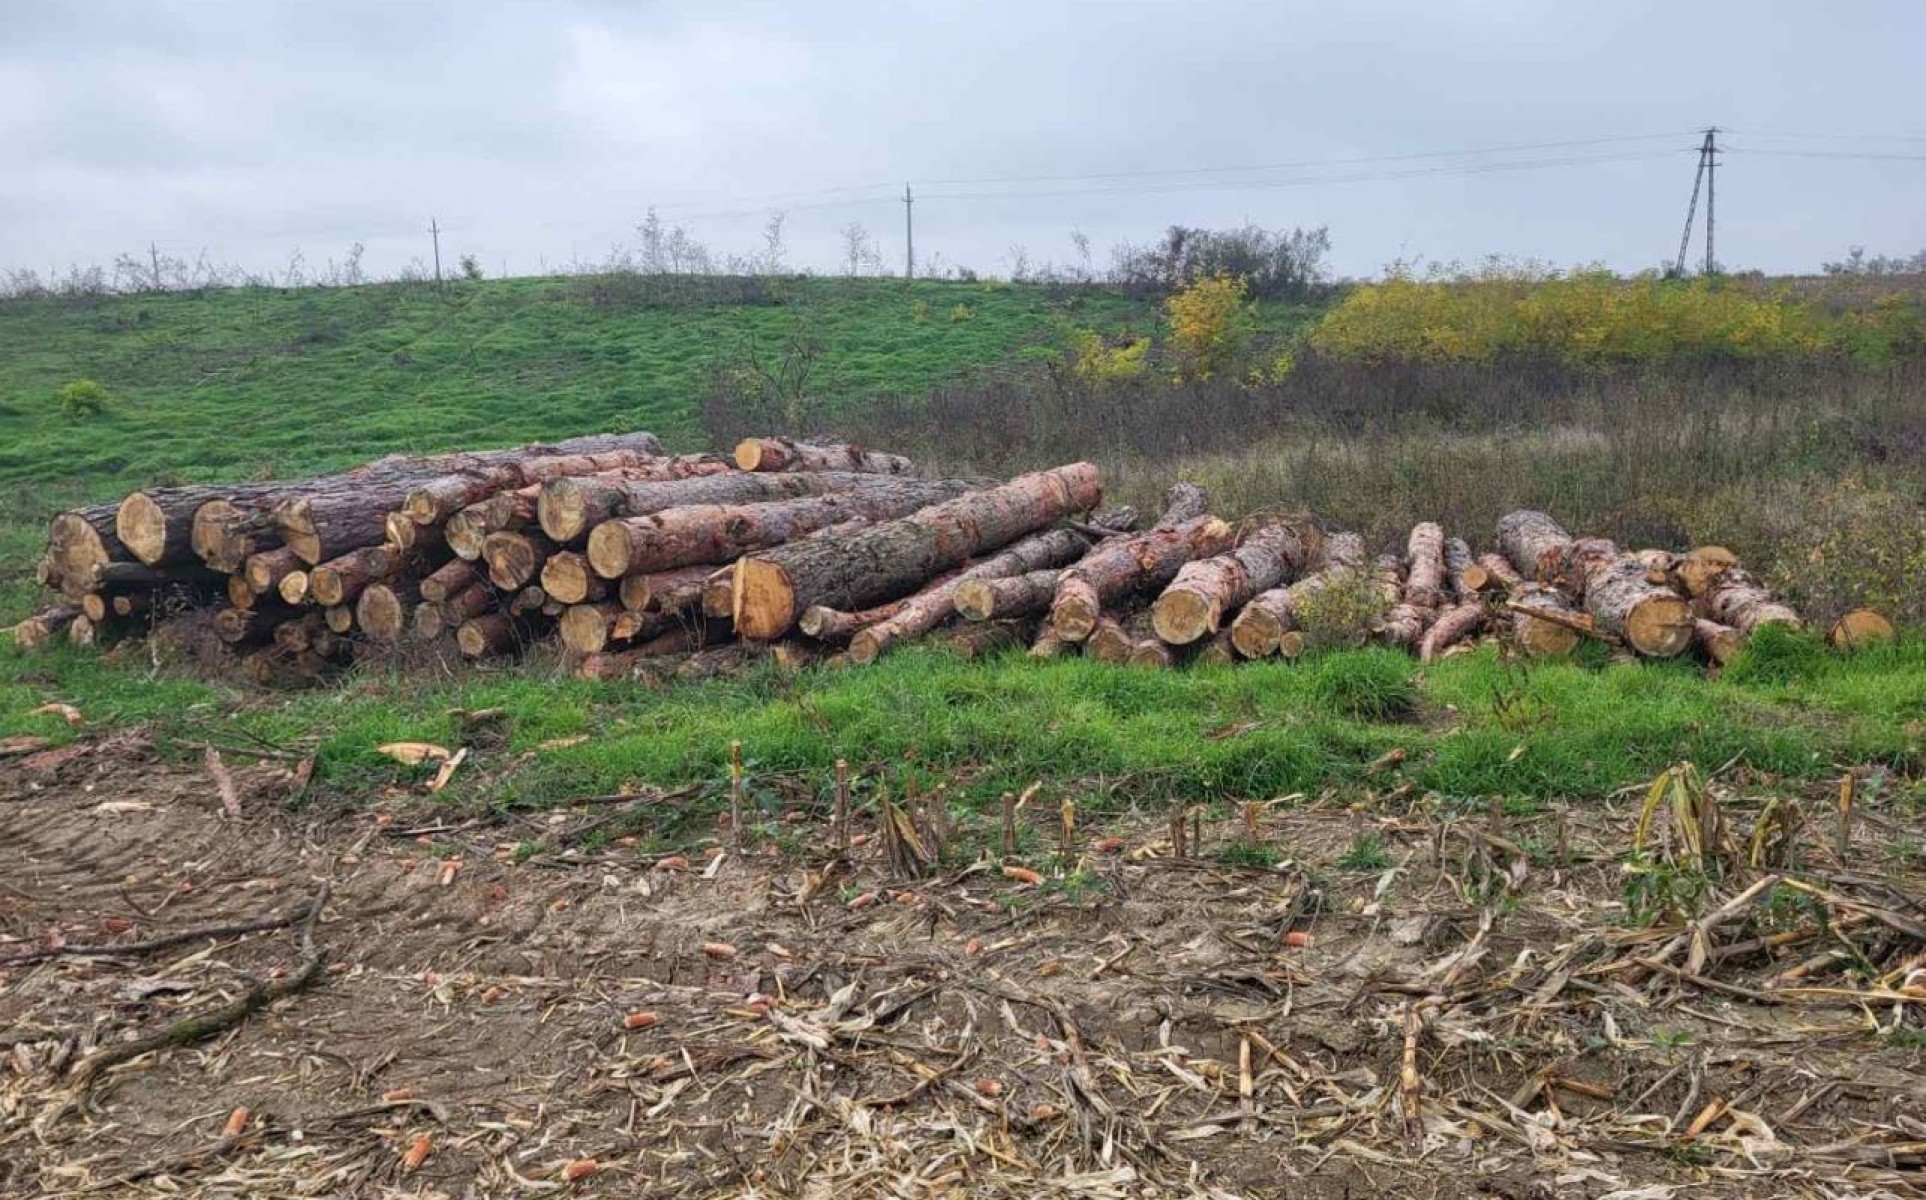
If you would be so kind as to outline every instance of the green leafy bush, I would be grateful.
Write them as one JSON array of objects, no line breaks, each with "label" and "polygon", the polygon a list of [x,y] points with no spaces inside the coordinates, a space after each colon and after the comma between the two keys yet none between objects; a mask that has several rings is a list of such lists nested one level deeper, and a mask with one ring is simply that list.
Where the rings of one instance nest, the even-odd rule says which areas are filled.
[{"label": "green leafy bush", "polygon": [[99,415],[106,411],[110,398],[106,389],[96,381],[84,378],[71,381],[60,388],[57,393],[57,399],[63,413],[71,418]]}]

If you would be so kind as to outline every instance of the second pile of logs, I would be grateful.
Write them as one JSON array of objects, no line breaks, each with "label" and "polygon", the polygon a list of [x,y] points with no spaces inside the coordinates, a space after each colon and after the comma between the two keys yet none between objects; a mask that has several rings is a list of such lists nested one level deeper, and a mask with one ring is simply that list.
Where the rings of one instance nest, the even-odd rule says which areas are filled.
[{"label": "second pile of logs", "polygon": [[[681,674],[709,674],[766,651],[789,663],[825,658],[862,664],[941,628],[964,655],[1025,643],[1040,658],[1072,652],[1146,666],[1293,656],[1319,638],[1374,639],[1432,658],[1484,635],[1503,638],[1532,654],[1563,654],[1587,637],[1651,658],[1695,652],[1719,664],[1763,624],[1800,622],[1725,551],[1710,545],[1679,555],[1572,536],[1542,512],[1513,512],[1498,523],[1492,552],[1480,554],[1433,522],[1414,526],[1400,553],[1371,559],[1361,537],[1323,529],[1314,517],[1252,517],[1235,526],[1211,514],[1203,489],[1179,483],[1155,520],[1141,530],[1128,510],[1100,511],[1103,485],[1093,464],[1074,463],[1004,481],[916,478],[908,460],[854,446],[749,438],[730,455],[668,455],[652,434],[602,434],[505,450],[385,458],[345,472],[294,481],[150,489],[53,519],[40,577],[64,602],[15,627],[15,642],[29,649],[61,636],[86,645],[199,620],[263,682],[313,678],[367,653],[447,646],[472,659],[510,655],[552,637],[586,676],[616,677],[676,657]],[[1863,610],[1840,621],[1832,636],[1846,643],[1891,636],[1884,619]]]}]

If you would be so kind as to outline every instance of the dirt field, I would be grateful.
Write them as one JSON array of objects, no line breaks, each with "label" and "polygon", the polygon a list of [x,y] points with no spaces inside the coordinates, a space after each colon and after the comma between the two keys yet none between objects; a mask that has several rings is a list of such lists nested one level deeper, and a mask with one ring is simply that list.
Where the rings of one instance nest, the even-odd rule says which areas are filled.
[{"label": "dirt field", "polygon": [[[1134,1196],[1455,1197],[1877,1196],[1926,1194],[1926,965],[1921,865],[1886,853],[1922,833],[1918,818],[1866,812],[1850,871],[1834,862],[1823,820],[1807,832],[1798,876],[1816,895],[1728,877],[1699,912],[1700,944],[1627,921],[1622,856],[1640,797],[1492,825],[1483,812],[1450,821],[1401,796],[1356,810],[1281,805],[1254,817],[1278,864],[1234,866],[1213,856],[1246,833],[1243,817],[1205,829],[1202,857],[1171,858],[1165,827],[1078,830],[1083,871],[1033,884],[1007,874],[996,857],[895,883],[866,822],[847,864],[794,850],[829,838],[800,819],[792,848],[660,862],[622,835],[677,796],[624,799],[510,818],[460,816],[408,795],[344,815],[290,807],[288,762],[236,767],[238,819],[203,770],[160,762],[135,734],[0,764],[0,1195]],[[278,983],[289,992],[230,1028],[99,1071],[91,1056]],[[280,927],[92,956],[74,950],[266,917]],[[1053,802],[1039,813],[1024,861],[1048,872],[1059,823]],[[1741,838],[1758,813],[1739,778],[1721,801]],[[1345,859],[1363,833],[1380,838],[1389,866]],[[1767,991],[1764,980],[1814,956],[1830,954]],[[302,983],[303,937],[324,957]],[[319,922],[301,919],[327,884]]]}]

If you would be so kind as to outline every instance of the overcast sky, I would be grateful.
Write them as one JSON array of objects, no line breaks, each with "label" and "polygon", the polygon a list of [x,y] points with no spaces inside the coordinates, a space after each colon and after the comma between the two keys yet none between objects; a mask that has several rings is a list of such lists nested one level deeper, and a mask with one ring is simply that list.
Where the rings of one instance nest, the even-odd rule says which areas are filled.
[{"label": "overcast sky", "polygon": [[145,249],[271,268],[298,250],[314,265],[365,242],[369,267],[387,273],[429,253],[428,219],[442,223],[444,257],[473,252],[488,272],[524,274],[603,257],[653,204],[718,250],[750,250],[768,213],[785,211],[792,263],[830,268],[843,226],[860,221],[901,269],[904,181],[914,184],[918,259],[1003,273],[1020,246],[1032,261],[1072,259],[1071,230],[1087,233],[1101,262],[1117,240],[1148,240],[1167,224],[1329,226],[1339,272],[1371,274],[1393,259],[1470,260],[1492,253],[1642,269],[1676,253],[1701,125],[1730,128],[1718,179],[1718,256],[1728,267],[1807,271],[1856,243],[1894,254],[1926,247],[1926,11],[1920,0],[1464,0],[1219,3],[881,2],[679,3],[198,0],[0,0],[0,266],[61,267]]}]

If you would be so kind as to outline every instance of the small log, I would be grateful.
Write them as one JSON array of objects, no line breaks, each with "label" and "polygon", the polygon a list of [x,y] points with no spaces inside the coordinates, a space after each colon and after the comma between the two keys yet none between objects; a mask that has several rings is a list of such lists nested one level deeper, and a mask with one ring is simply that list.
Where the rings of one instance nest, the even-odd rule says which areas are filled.
[{"label": "small log", "polygon": [[1080,646],[1076,643],[1068,642],[1060,638],[1044,623],[1032,643],[1028,652],[1029,657],[1040,659],[1052,659],[1076,654]]},{"label": "small log", "polygon": [[353,603],[366,587],[397,573],[402,563],[401,555],[391,546],[383,544],[360,548],[315,566],[308,572],[308,592],[314,602],[324,606],[339,606]]},{"label": "small log", "polygon": [[1521,510],[1507,514],[1498,521],[1497,542],[1499,551],[1521,576],[1540,583],[1558,585],[1567,578],[1573,539],[1556,521],[1546,514],[1531,510]]},{"label": "small log", "polygon": [[1419,654],[1421,661],[1430,662],[1451,646],[1470,636],[1482,627],[1487,617],[1487,611],[1482,600],[1477,598],[1474,589],[1472,598],[1464,600],[1443,612],[1423,635],[1419,643]]},{"label": "small log", "polygon": [[1892,622],[1879,612],[1868,608],[1857,608],[1842,615],[1831,627],[1828,633],[1828,642],[1836,648],[1849,650],[1880,643],[1890,643],[1896,639],[1896,631]]},{"label": "small log", "polygon": [[[526,617],[545,613],[550,601],[545,591],[538,585],[531,585],[516,591],[509,599],[506,610],[513,616]],[[551,615],[559,616],[559,612]]]},{"label": "small log", "polygon": [[701,606],[704,615],[712,618],[727,619],[732,617],[734,610],[734,583],[735,567],[721,569],[708,577],[703,586]]},{"label": "small log", "polygon": [[1143,642],[1156,640],[1149,612],[1140,610],[1120,619],[1110,614],[1100,615],[1084,645],[1085,656],[1099,661],[1120,665],[1127,664],[1133,651]]},{"label": "small log", "polygon": [[193,513],[190,540],[193,550],[210,569],[227,573],[241,569],[248,557],[281,546],[281,538],[272,516],[274,493],[270,487],[258,491],[222,496],[201,503]]},{"label": "small log", "polygon": [[1721,667],[1738,654],[1745,644],[1746,636],[1732,627],[1699,617],[1694,621],[1693,644],[1708,661]]},{"label": "small log", "polygon": [[100,592],[88,592],[81,599],[81,608],[83,613],[95,626],[104,623],[111,615],[110,599]]},{"label": "small log", "polygon": [[1210,639],[1199,644],[1193,661],[1195,665],[1210,667],[1234,665],[1238,659],[1229,628],[1219,629]]},{"label": "small log", "polygon": [[1444,560],[1452,597],[1460,603],[1470,600],[1492,584],[1490,573],[1474,556],[1468,543],[1460,538],[1451,538],[1444,543]]},{"label": "small log", "polygon": [[535,523],[540,486],[499,493],[461,510],[450,517],[445,527],[445,536],[448,547],[459,558],[471,562],[483,558],[486,539],[490,533],[525,529]]},{"label": "small log", "polygon": [[951,651],[967,661],[974,661],[1006,648],[1029,645],[1036,623],[1028,620],[974,622],[958,627],[948,638],[945,643]]},{"label": "small log", "polygon": [[1494,552],[1481,555],[1476,562],[1486,573],[1486,587],[1493,587],[1510,591],[1521,585],[1525,580],[1503,555]]},{"label": "small log", "polygon": [[544,562],[554,550],[553,544],[539,534],[503,530],[488,534],[484,541],[482,559],[487,565],[489,580],[504,591],[521,589],[537,579]]},{"label": "small log", "polygon": [[465,590],[482,580],[483,574],[468,561],[457,558],[440,566],[422,579],[420,589],[424,600],[440,603]]},{"label": "small log", "polygon": [[[1382,613],[1371,630],[1375,637],[1388,644],[1415,650],[1436,616],[1436,609],[1404,599],[1408,589],[1402,575],[1402,562],[1396,555],[1384,555],[1377,562],[1378,589],[1381,595]],[[1438,580],[1442,582],[1442,539],[1440,535]],[[1437,594],[1438,588],[1422,588],[1418,594]]]},{"label": "small log", "polygon": [[[710,565],[693,565],[661,572],[642,573],[623,577],[619,585],[618,593],[623,606],[632,611],[676,611],[703,607],[708,583],[719,575],[726,580],[730,568],[718,569]],[[708,615],[723,617],[728,615],[726,605],[722,611]]]},{"label": "small log", "polygon": [[1011,576],[1075,561],[1090,545],[1085,535],[1065,527],[1034,534],[1009,546],[997,554],[961,572],[941,577],[906,600],[900,611],[866,625],[852,637],[849,650],[851,660],[859,665],[873,662],[895,644],[929,632],[955,612],[955,595],[959,586],[969,581]]},{"label": "small log", "polygon": [[415,607],[411,620],[411,634],[418,642],[430,642],[436,640],[449,629],[444,606],[436,602],[422,602]]},{"label": "small log", "polygon": [[1696,599],[1704,597],[1728,570],[1738,565],[1738,560],[1732,551],[1717,545],[1703,545],[1690,550],[1678,560],[1676,568],[1677,578],[1689,596]]},{"label": "small log", "polygon": [[311,610],[275,625],[272,637],[275,648],[291,654],[311,649],[316,636],[326,631],[325,619],[321,612]]},{"label": "small log", "polygon": [[791,629],[803,610],[815,604],[850,610],[902,596],[936,575],[986,551],[1003,547],[1072,513],[1092,510],[1101,498],[1100,476],[1094,464],[1078,463],[1017,478],[1006,484],[968,493],[890,521],[832,537],[827,533],[737,560],[732,597],[734,624],[740,636],[771,641]]},{"label": "small log", "polygon": [[1556,657],[1570,654],[1576,647],[1582,630],[1590,630],[1591,620],[1576,611],[1556,589],[1533,583],[1521,583],[1511,594],[1506,607],[1510,614],[1510,631],[1513,641],[1533,656]]},{"label": "small log", "polygon": [[[1286,635],[1297,630],[1299,610],[1318,594],[1347,582],[1366,566],[1366,550],[1362,537],[1348,532],[1328,536],[1312,564],[1315,571],[1285,587],[1269,589],[1252,598],[1238,613],[1230,628],[1233,647],[1245,658],[1263,658],[1280,652]],[[1301,637],[1296,644],[1301,648]]]},{"label": "small log", "polygon": [[69,626],[84,614],[78,606],[59,606],[48,608],[12,626],[12,636],[16,648],[23,652],[39,652],[51,645],[55,637],[63,635]]},{"label": "small log", "polygon": [[253,591],[264,595],[277,591],[280,583],[287,575],[301,569],[303,565],[292,549],[282,547],[251,555],[243,563],[240,573]]},{"label": "small log", "polygon": [[391,644],[401,641],[409,626],[409,617],[421,599],[418,581],[410,579],[395,578],[369,585],[362,592],[354,607],[356,626],[373,642]]},{"label": "small log", "polygon": [[102,627],[83,613],[67,626],[67,640],[70,645],[77,648],[90,648],[99,645]]},{"label": "small log", "polygon": [[213,628],[220,641],[229,645],[254,644],[269,641],[280,624],[298,616],[298,610],[278,605],[264,606],[249,610],[223,608],[213,615]]},{"label": "small log", "polygon": [[962,581],[955,591],[954,605],[959,615],[970,621],[981,621],[999,618],[1007,619],[1041,614],[1050,607],[1062,570],[1053,568],[1027,572],[1020,575],[996,578],[975,578]]},{"label": "small log", "polygon": [[598,603],[573,605],[566,608],[559,621],[560,638],[564,646],[576,655],[596,654],[607,646],[618,619],[625,615],[626,611],[617,601],[603,601]]},{"label": "small log", "polygon": [[813,471],[840,471],[887,475],[911,475],[915,467],[908,458],[867,450],[857,445],[817,445],[802,443],[789,438],[746,438],[735,447],[733,459],[741,470],[755,472]]},{"label": "small log", "polygon": [[654,463],[666,462],[657,443],[648,448],[611,449],[586,453],[544,454],[493,463],[480,469],[453,472],[422,483],[407,495],[398,511],[418,526],[431,526],[443,522],[459,510],[501,492],[568,477],[621,469],[646,469]]},{"label": "small log", "polygon": [[227,577],[227,598],[230,605],[236,608],[252,608],[260,596],[243,575],[237,573]]},{"label": "small log", "polygon": [[155,604],[155,592],[134,592],[112,596],[111,605],[114,615],[125,618],[134,616],[152,611]]},{"label": "small log", "polygon": [[1101,611],[1135,593],[1164,586],[1191,560],[1223,553],[1230,545],[1233,535],[1232,527],[1208,514],[1170,526],[1158,525],[1145,533],[1109,539],[1062,574],[1047,619],[1060,638],[1077,642],[1092,634]]},{"label": "small log", "polygon": [[1780,602],[1741,567],[1735,565],[1727,568],[1710,583],[1700,600],[1705,615],[1717,622],[1731,626],[1748,637],[1766,624],[1780,624],[1796,629],[1803,625],[1796,610]]},{"label": "small log", "polygon": [[1436,609],[1444,602],[1446,587],[1445,536],[1442,527],[1434,522],[1421,522],[1413,526],[1408,538],[1403,602],[1418,609]]},{"label": "small log", "polygon": [[195,519],[202,507],[212,502],[245,503],[271,496],[279,484],[266,483],[234,485],[195,485],[143,489],[126,496],[116,508],[115,534],[136,561],[152,566],[199,561],[195,537]]},{"label": "small log", "polygon": [[799,629],[805,636],[823,642],[840,645],[847,643],[864,629],[895,616],[903,610],[909,599],[904,598],[868,609],[852,613],[823,606],[813,606],[804,612],[799,622]]},{"label": "small log", "polygon": [[526,629],[502,612],[490,612],[463,622],[457,631],[456,642],[462,654],[473,659],[513,653],[520,648]]},{"label": "small log", "polygon": [[488,584],[476,583],[454,594],[441,604],[445,624],[451,627],[459,626],[463,622],[490,611],[498,605],[498,594]]},{"label": "small log", "polygon": [[355,630],[355,614],[353,606],[345,605],[330,606],[323,609],[324,619],[330,631],[341,636],[346,636]]},{"label": "small log", "polygon": [[311,602],[311,574],[305,569],[291,570],[282,576],[274,589],[283,602],[292,605],[297,605]]},{"label": "small log", "polygon": [[600,601],[610,596],[612,584],[592,571],[585,555],[575,551],[558,550],[544,561],[540,574],[541,585],[550,597],[565,605]]},{"label": "small log", "polygon": [[1232,551],[1184,563],[1152,607],[1153,623],[1158,638],[1171,645],[1186,645],[1216,633],[1227,613],[1234,613],[1257,594],[1300,574],[1318,542],[1303,536],[1297,529],[1281,521],[1259,526]]}]

